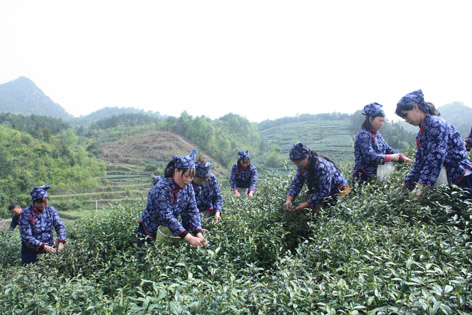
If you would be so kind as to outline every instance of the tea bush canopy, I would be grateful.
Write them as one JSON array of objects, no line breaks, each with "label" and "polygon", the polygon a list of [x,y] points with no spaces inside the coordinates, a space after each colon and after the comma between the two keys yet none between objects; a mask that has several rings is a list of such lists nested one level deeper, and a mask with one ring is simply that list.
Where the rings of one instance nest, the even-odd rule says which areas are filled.
[{"label": "tea bush canopy", "polygon": [[285,212],[282,207],[292,176],[289,171],[283,176],[261,178],[257,196],[252,200],[231,198],[229,190],[224,191],[225,217],[221,224],[212,226],[206,236],[209,245],[195,249],[183,243],[173,246],[157,243],[149,248],[143,264],[138,263],[136,252],[136,225],[145,203],[144,199],[133,204],[116,206],[107,213],[78,220],[68,226],[69,244],[61,255],[41,257],[36,265],[19,269],[19,234],[1,232],[0,245],[4,254],[0,256],[0,272],[3,280],[0,284],[0,312],[13,313],[151,314],[156,313],[184,314],[470,314],[472,310],[472,255],[470,222],[472,206],[461,199],[461,191],[455,187],[440,187],[418,201],[409,199],[407,195],[392,195],[391,191],[401,183],[409,167],[400,167],[389,181],[365,185],[360,193],[341,199],[336,205],[315,215],[308,212]]}]

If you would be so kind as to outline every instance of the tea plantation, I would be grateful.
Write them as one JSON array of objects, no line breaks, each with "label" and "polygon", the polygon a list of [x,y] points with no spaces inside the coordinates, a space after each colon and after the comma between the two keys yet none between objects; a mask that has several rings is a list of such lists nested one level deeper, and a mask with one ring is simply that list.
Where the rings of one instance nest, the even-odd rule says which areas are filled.
[{"label": "tea plantation", "polygon": [[196,249],[183,242],[173,246],[160,243],[148,247],[143,263],[137,260],[135,240],[138,221],[145,205],[144,197],[136,202],[115,206],[109,211],[67,223],[68,241],[66,249],[57,255],[42,256],[35,265],[20,267],[20,240],[18,232],[1,232],[0,285],[0,314],[468,314],[472,313],[472,245],[470,224],[472,212],[472,204],[462,201],[460,189],[446,187],[427,192],[420,201],[410,200],[407,195],[391,194],[409,170],[405,165],[387,182],[370,185],[318,214],[307,212],[287,212],[282,208],[294,169],[277,178],[261,178],[255,200],[232,199],[228,190],[224,191],[224,211],[222,224],[208,226],[208,246]]}]

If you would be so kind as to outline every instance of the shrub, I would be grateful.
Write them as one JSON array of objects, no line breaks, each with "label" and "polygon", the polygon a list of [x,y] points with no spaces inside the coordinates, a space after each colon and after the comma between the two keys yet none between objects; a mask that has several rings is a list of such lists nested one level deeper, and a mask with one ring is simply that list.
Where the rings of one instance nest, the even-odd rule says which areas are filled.
[{"label": "shrub", "polygon": [[17,233],[1,234],[2,249],[7,255],[1,257],[0,312],[18,313],[145,314],[159,313],[180,314],[368,314],[467,314],[472,312],[472,274],[470,222],[471,205],[460,198],[461,192],[457,187],[447,187],[428,192],[418,201],[408,199],[407,195],[392,195],[391,191],[399,185],[407,169],[401,168],[388,182],[373,182],[316,215],[304,212],[287,212],[282,208],[292,176],[268,177],[260,180],[255,198],[251,200],[233,198],[228,189],[224,191],[223,223],[210,226],[207,234],[208,246],[194,249],[184,241],[174,246],[157,243],[147,247],[142,263],[138,261],[136,251],[136,233],[139,218],[145,206],[144,201],[133,204],[114,206],[106,213],[78,220],[67,226],[68,242],[66,249],[57,255],[42,255],[35,265],[19,268],[19,237]]}]

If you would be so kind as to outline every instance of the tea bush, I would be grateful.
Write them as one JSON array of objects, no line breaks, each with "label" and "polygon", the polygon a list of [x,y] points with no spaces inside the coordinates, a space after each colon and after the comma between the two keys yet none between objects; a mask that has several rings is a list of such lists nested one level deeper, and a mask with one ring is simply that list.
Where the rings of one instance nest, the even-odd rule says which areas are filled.
[{"label": "tea bush", "polygon": [[156,242],[147,248],[141,263],[136,257],[136,234],[139,218],[145,206],[145,201],[112,207],[111,211],[67,223],[68,242],[64,251],[56,255],[41,255],[36,264],[20,268],[20,239],[18,233],[1,233],[2,248],[0,294],[0,314],[278,314],[468,314],[472,312],[472,246],[470,226],[472,206],[461,198],[462,192],[456,187],[444,187],[426,192],[418,202],[409,198],[408,193],[392,194],[409,169],[402,165],[388,182],[376,182],[357,189],[356,193],[341,199],[337,204],[316,214],[308,212],[287,212],[282,209],[294,170],[286,169],[286,175],[261,179],[255,199],[235,199],[228,190],[224,190],[223,223],[208,225],[208,246],[194,249],[183,241],[173,246]]}]

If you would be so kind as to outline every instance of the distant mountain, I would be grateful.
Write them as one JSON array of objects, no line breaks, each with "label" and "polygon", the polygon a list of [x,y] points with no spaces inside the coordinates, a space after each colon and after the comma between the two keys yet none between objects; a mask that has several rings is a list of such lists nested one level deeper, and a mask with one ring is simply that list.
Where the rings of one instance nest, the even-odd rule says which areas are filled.
[{"label": "distant mountain", "polygon": [[72,124],[77,125],[88,125],[89,123],[96,122],[103,119],[108,118],[112,116],[116,116],[126,114],[142,114],[159,117],[165,117],[161,116],[159,112],[145,111],[141,109],[131,108],[106,107],[93,112],[88,115],[75,118],[71,121]]},{"label": "distant mountain", "polygon": [[461,102],[452,102],[454,103],[447,104],[438,108],[441,117],[445,119],[457,128],[463,137],[467,137],[469,134],[472,127],[472,108],[467,106]]},{"label": "distant mountain", "polygon": [[[472,126],[472,108],[467,106],[462,102],[453,102],[437,108],[440,113],[440,116],[453,125],[461,134],[464,138],[468,136],[471,130]],[[402,126],[407,130],[412,131],[416,133],[418,132],[418,127],[412,126],[405,122],[401,122]]]},{"label": "distant mountain", "polygon": [[68,120],[74,117],[68,113],[58,104],[54,102],[47,96],[29,79],[25,77],[20,77],[17,79],[0,85],[0,112],[8,112],[18,114],[29,115],[33,114],[53,117]]}]

